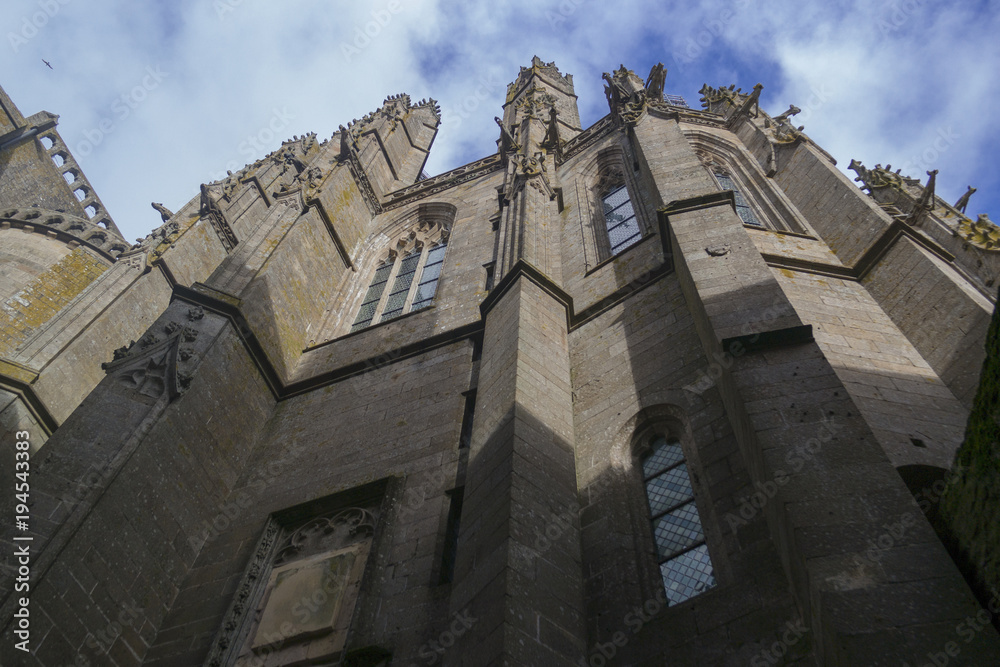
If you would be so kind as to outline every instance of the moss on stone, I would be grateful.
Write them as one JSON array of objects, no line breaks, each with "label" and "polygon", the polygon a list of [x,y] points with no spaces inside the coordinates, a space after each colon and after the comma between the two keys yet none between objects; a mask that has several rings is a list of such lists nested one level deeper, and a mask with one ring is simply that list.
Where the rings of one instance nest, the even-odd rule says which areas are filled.
[{"label": "moss on stone", "polygon": [[1000,310],[995,309],[985,343],[986,353],[979,384],[968,423],[964,441],[957,453],[951,473],[951,481],[942,500],[942,516],[963,558],[972,569],[981,592],[1000,590]]}]

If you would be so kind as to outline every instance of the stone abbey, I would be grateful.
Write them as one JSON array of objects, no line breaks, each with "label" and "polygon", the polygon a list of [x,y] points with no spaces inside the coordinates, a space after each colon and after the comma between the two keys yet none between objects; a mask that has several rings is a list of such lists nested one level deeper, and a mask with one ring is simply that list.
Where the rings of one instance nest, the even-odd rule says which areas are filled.
[{"label": "stone abbey", "polygon": [[[665,70],[656,65],[645,80],[624,67],[604,75],[609,114],[582,128],[571,76],[536,58],[508,86],[493,154],[433,178],[421,173],[441,119],[437,103],[399,95],[325,139],[306,134],[213,184],[175,213],[156,203],[164,223],[136,245],[126,241],[57,132],[57,116],[44,111],[25,117],[0,90],[0,424],[4,478],[0,619],[4,665],[369,665],[989,665],[1000,655],[1000,639],[925,516],[963,438],[979,378],[1000,263],[1000,229],[934,196],[934,177],[853,163],[856,184],[794,123],[795,107],[772,116],[759,106],[760,91],[704,86],[701,110],[664,91]],[[14,471],[29,473],[30,497],[16,496]]]}]

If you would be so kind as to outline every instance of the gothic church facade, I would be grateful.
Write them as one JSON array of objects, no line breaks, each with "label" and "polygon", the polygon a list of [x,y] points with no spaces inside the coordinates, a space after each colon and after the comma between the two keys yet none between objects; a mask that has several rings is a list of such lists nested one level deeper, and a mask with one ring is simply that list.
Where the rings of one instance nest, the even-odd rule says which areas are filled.
[{"label": "gothic church facade", "polygon": [[[923,664],[955,646],[960,664],[992,664],[1000,639],[990,624],[967,625],[980,608],[922,513],[961,441],[980,370],[998,268],[998,228],[934,196],[934,173],[926,185],[886,168],[854,164],[862,190],[794,122],[795,107],[774,117],[758,107],[759,92],[704,86],[701,110],[663,92],[665,71],[657,65],[645,81],[624,67],[605,75],[609,114],[582,128],[571,76],[536,58],[508,87],[494,154],[429,179],[421,173],[441,118],[437,104],[400,95],[325,140],[308,134],[215,183],[175,213],[157,204],[165,222],[137,245],[126,242],[57,132],[57,117],[44,111],[25,118],[0,90],[0,422],[5,470],[15,470],[15,434],[31,434],[29,529],[15,531],[13,479],[3,480],[5,566],[0,576],[3,663],[31,665],[828,665]],[[19,640],[16,538],[30,536],[30,653],[12,649]]]}]

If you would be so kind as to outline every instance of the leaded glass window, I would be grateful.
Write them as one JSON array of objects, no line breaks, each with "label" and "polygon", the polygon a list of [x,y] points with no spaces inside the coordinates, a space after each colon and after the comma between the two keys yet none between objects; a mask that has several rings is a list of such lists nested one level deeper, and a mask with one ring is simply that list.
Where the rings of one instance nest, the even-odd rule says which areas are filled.
[{"label": "leaded glass window", "polygon": [[[425,245],[417,246],[406,255],[394,255],[393,260],[388,260],[376,270],[357,316],[350,330],[354,332],[366,328],[374,322],[384,322],[432,304],[441,272],[446,245],[443,241],[429,247]],[[418,274],[420,280],[414,280]],[[386,290],[391,282],[391,289]]]},{"label": "leaded glass window", "polygon": [[642,462],[642,472],[651,518],[658,563],[669,605],[678,604],[716,586],[714,571],[705,540],[705,536],[695,502],[688,470],[679,440],[656,436]]},{"label": "leaded glass window", "polygon": [[723,173],[715,172],[715,176],[723,190],[730,190],[734,192],[735,205],[737,213],[744,223],[760,227],[764,226],[757,218],[744,196],[736,186],[731,177]]},{"label": "leaded glass window", "polygon": [[446,245],[437,245],[429,251],[414,298],[412,308],[414,310],[428,305],[433,301],[441,271]]},{"label": "leaded glass window", "polygon": [[616,187],[602,197],[603,213],[605,219],[612,256],[616,255],[639,241],[642,236],[641,229],[631,202],[626,184]]},{"label": "leaded glass window", "polygon": [[375,313],[391,271],[393,267],[393,263],[387,263],[379,267],[376,271],[371,284],[365,296],[357,317],[351,329],[351,332],[367,327],[371,322]]}]

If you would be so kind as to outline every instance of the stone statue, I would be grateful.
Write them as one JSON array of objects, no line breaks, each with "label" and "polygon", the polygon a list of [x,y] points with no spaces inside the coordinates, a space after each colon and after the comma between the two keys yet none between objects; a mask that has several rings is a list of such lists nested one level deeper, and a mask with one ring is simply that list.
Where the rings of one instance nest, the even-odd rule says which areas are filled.
[{"label": "stone statue", "polygon": [[160,203],[152,202],[151,206],[161,214],[161,218],[163,222],[168,222],[174,214]]},{"label": "stone statue", "polygon": [[795,115],[801,112],[801,109],[794,105],[790,103],[789,109],[782,113],[777,116],[775,116],[773,120],[777,123],[781,123],[785,121],[790,117]]},{"label": "stone statue", "polygon": [[665,78],[667,71],[661,62],[653,66],[645,84],[645,88],[647,93],[647,98],[653,101],[660,101],[663,97]]},{"label": "stone statue", "polygon": [[960,211],[964,215],[970,198],[972,194],[978,190],[970,185],[967,190],[959,199],[954,206],[955,209]]}]

